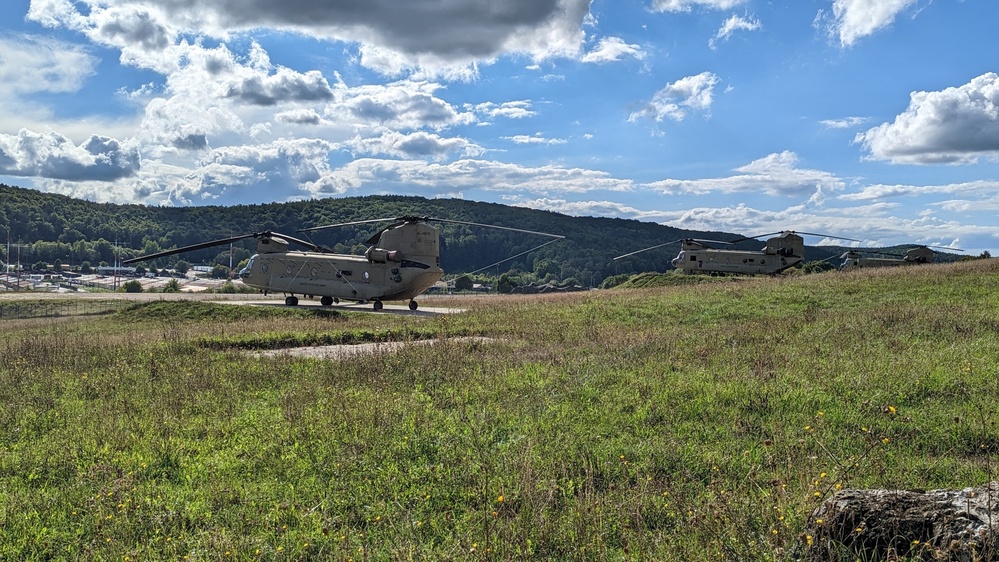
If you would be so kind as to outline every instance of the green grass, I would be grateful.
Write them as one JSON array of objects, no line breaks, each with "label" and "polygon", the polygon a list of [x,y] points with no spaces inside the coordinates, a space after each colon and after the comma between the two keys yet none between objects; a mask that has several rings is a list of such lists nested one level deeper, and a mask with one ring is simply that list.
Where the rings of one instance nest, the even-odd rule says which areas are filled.
[{"label": "green grass", "polygon": [[[791,560],[803,550],[801,535],[811,510],[841,487],[959,488],[997,479],[999,372],[999,262],[972,263],[538,296],[470,298],[459,302],[468,312],[437,318],[358,313],[317,316],[303,311],[187,302],[141,304],[110,315],[9,324],[0,345],[0,560],[312,560]],[[427,339],[437,344],[335,361],[291,357],[253,358],[242,351],[280,346]],[[491,344],[457,338],[467,335],[489,336]]]}]

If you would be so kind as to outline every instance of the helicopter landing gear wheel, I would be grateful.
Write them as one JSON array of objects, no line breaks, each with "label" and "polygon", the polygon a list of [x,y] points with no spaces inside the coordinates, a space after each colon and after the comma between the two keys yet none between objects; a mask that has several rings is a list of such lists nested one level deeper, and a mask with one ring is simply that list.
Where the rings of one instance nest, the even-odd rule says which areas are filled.
[{"label": "helicopter landing gear wheel", "polygon": [[297,306],[299,301],[297,297],[293,296],[288,296],[285,300],[285,304],[288,306]]},{"label": "helicopter landing gear wheel", "polygon": [[378,300],[375,300],[373,304],[373,308],[375,311],[379,311],[383,309],[383,305],[382,301]]},{"label": "helicopter landing gear wheel", "polygon": [[415,300],[411,300],[408,305],[410,310],[414,311],[418,309],[418,304]]},{"label": "helicopter landing gear wheel", "polygon": [[327,296],[323,296],[320,300],[320,304],[325,307],[331,306],[335,300],[331,297]]}]

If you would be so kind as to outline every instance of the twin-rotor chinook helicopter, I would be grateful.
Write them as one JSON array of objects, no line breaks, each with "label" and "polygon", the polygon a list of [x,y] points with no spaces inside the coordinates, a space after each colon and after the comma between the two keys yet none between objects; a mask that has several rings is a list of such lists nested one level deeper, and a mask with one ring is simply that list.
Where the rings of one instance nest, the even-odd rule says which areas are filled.
[{"label": "twin-rotor chinook helicopter", "polygon": [[[280,292],[286,294],[285,305],[297,306],[300,296],[311,298],[319,297],[321,306],[329,306],[342,300],[373,303],[374,310],[382,310],[384,301],[409,300],[409,310],[416,310],[418,305],[415,299],[442,278],[445,272],[440,266],[440,233],[430,222],[450,223],[504,230],[548,237],[553,239],[515,256],[501,260],[498,264],[564,238],[560,235],[515,228],[428,217],[406,216],[402,217],[365,220],[314,227],[298,230],[303,233],[338,227],[392,221],[368,240],[369,247],[363,255],[337,254],[311,242],[272,231],[259,232],[206,242],[129,259],[122,262],[128,264],[230,243],[249,238],[257,239],[257,251],[238,275],[245,285],[262,290],[265,295],[270,292]],[[290,244],[301,246],[305,250],[291,250]]]},{"label": "twin-rotor chinook helicopter", "polygon": [[[783,231],[742,238],[731,241],[719,241],[689,238],[679,239],[612,258],[617,260],[643,252],[678,243],[681,243],[681,251],[671,262],[674,267],[686,273],[733,274],[777,274],[804,261],[804,240],[801,235],[817,236],[857,241],[852,239],[821,234],[789,231]],[[769,236],[761,250],[756,251],[720,249],[714,248],[708,244],[733,244]]]},{"label": "twin-rotor chinook helicopter", "polygon": [[852,249],[839,256],[842,261],[839,266],[840,270],[871,267],[890,267],[908,265],[931,263],[935,260],[935,253],[934,248],[963,252],[963,249],[942,246],[917,246],[906,251],[902,254],[873,249]]}]

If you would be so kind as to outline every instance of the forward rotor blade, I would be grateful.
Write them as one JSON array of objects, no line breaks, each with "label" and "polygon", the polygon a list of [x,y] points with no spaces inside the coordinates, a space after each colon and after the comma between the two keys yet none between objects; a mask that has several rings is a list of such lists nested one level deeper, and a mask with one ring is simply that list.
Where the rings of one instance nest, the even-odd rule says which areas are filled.
[{"label": "forward rotor blade", "polygon": [[256,234],[247,234],[218,240],[210,241],[174,249],[123,260],[122,264],[129,264],[158,258],[185,252],[195,251],[200,249],[227,244],[237,241],[256,236]]},{"label": "forward rotor blade", "polygon": [[631,256],[636,254],[655,249],[677,243],[677,242],[681,242],[685,239],[678,239],[666,243],[660,244],[639,250],[626,254],[612,258],[616,260]]},{"label": "forward rotor blade", "polygon": [[205,242],[128,259],[121,262],[125,264],[129,264],[158,258],[201,249],[228,244],[241,240],[249,238],[278,238],[301,245],[316,252],[326,253],[325,249],[310,242],[299,239],[294,237],[271,231],[265,231],[263,232],[246,234],[223,239]]}]

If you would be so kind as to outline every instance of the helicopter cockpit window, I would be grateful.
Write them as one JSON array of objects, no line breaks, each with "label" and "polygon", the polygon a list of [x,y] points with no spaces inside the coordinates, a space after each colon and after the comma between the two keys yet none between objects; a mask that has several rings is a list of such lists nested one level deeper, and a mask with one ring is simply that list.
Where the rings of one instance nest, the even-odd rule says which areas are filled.
[{"label": "helicopter cockpit window", "polygon": [[239,273],[239,278],[245,278],[249,277],[253,267],[254,263],[254,257],[251,257],[247,264]]},{"label": "helicopter cockpit window", "polygon": [[366,271],[362,273],[362,277],[366,282],[369,278],[369,272]]}]

